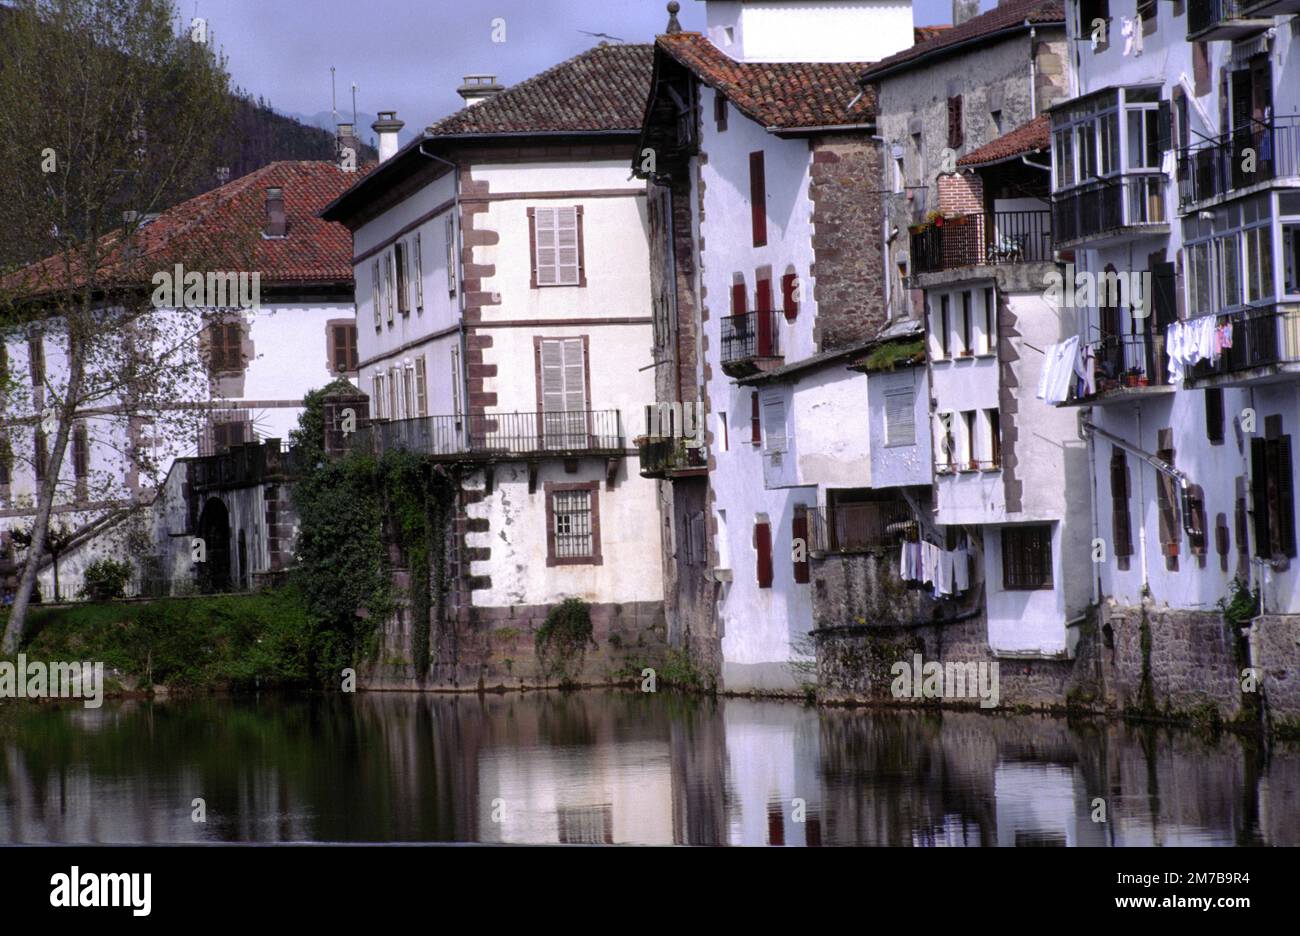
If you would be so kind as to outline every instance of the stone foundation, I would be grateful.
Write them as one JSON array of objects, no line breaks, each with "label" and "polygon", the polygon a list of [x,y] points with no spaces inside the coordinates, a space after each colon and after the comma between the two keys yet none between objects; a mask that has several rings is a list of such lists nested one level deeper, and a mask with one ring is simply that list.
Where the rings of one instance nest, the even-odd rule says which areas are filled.
[{"label": "stone foundation", "polygon": [[1260,670],[1263,702],[1267,717],[1275,726],[1300,735],[1300,615],[1266,615],[1253,620],[1249,642],[1252,665]]}]

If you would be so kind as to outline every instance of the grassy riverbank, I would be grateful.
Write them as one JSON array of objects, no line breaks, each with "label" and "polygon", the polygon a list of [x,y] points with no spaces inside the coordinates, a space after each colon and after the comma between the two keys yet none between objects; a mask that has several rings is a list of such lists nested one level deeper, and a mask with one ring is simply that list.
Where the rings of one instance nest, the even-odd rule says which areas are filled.
[{"label": "grassy riverbank", "polygon": [[30,661],[102,661],[116,676],[109,688],[236,689],[254,686],[302,686],[310,683],[313,627],[296,590],[288,589],[245,595],[223,595],[136,602],[88,603],[33,609],[28,639],[22,650]]}]

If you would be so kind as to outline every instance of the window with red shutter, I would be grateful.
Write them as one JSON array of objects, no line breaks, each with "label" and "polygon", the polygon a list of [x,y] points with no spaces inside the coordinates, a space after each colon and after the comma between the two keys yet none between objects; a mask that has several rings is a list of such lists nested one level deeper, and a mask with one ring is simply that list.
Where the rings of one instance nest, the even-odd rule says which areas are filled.
[{"label": "window with red shutter", "polygon": [[743,281],[733,282],[731,301],[731,315],[745,315],[747,311],[747,298],[745,285]]},{"label": "window with red shutter", "polygon": [[798,311],[798,303],[795,297],[797,282],[797,273],[787,273],[782,276],[781,282],[782,300],[782,310],[787,320],[792,322],[796,319]]},{"label": "window with red shutter", "polygon": [[802,506],[796,506],[792,521],[792,557],[802,556],[802,559],[793,558],[794,581],[801,584],[808,583],[810,579],[810,562],[808,556],[808,531],[807,508]]},{"label": "window with red shutter", "polygon": [[761,429],[761,422],[759,396],[757,391],[751,391],[751,442],[755,445],[760,445],[762,440]]},{"label": "window with red shutter", "polygon": [[750,202],[751,206],[753,246],[758,247],[767,245],[766,199],[764,154],[761,150],[750,154],[749,159],[750,183]]},{"label": "window with red shutter", "polygon": [[770,524],[765,522],[757,522],[754,529],[755,545],[757,553],[757,580],[759,588],[771,588],[773,581],[773,570],[771,532]]}]

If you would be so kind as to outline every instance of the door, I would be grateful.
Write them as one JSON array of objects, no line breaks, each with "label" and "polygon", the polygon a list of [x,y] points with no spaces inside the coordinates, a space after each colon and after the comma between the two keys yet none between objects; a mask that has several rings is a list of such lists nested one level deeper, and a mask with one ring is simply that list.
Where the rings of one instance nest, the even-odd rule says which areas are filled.
[{"label": "door", "polygon": [[541,431],[543,448],[550,450],[583,449],[587,447],[587,409],[585,343],[583,338],[561,338],[540,340]]}]

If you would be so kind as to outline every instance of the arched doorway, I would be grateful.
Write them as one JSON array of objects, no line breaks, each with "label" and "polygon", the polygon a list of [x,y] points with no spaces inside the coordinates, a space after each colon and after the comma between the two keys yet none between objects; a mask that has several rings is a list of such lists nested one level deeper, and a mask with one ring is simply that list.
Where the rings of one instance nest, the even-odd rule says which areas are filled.
[{"label": "arched doorway", "polygon": [[231,585],[231,560],[229,515],[226,506],[218,498],[210,498],[203,507],[198,526],[198,534],[204,542],[206,554],[205,562],[199,563],[198,577],[200,589],[205,592],[228,591]]}]

